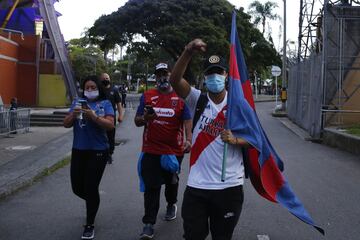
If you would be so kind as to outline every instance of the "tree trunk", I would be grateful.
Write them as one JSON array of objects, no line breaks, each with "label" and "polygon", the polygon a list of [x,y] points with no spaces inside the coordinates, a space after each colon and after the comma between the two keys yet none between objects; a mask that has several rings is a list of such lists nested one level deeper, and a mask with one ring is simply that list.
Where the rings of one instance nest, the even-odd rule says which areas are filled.
[{"label": "tree trunk", "polygon": [[264,35],[266,22],[266,18],[264,15],[262,18],[262,29],[263,27],[262,32],[263,37]]}]

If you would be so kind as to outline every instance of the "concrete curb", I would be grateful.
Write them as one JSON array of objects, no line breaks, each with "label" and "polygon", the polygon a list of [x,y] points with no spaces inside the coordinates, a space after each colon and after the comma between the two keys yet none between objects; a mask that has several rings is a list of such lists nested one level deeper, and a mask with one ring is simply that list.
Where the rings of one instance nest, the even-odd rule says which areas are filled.
[{"label": "concrete curb", "polygon": [[4,165],[0,169],[0,198],[3,198],[15,192],[24,187],[30,185],[42,176],[47,175],[46,173],[54,169],[56,169],[60,162],[64,160],[65,157],[70,155],[72,144],[72,130],[47,143],[24,155],[20,156]]},{"label": "concrete curb", "polygon": [[329,146],[335,147],[349,152],[358,155],[360,154],[360,137],[345,133],[333,128],[325,128],[323,134],[323,143]]},{"label": "concrete curb", "polygon": [[301,128],[297,125],[287,118],[285,117],[278,118],[280,119],[278,120],[290,130],[302,139],[302,140],[307,141],[311,141],[313,140],[311,136],[303,129]]},{"label": "concrete curb", "polygon": [[255,104],[257,102],[275,102],[275,99],[256,99],[258,100],[254,99]]}]

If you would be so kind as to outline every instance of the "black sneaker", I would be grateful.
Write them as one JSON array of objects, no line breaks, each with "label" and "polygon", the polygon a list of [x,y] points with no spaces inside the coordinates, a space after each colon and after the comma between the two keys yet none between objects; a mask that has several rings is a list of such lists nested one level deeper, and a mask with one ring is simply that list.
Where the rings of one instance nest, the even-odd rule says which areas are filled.
[{"label": "black sneaker", "polygon": [[84,229],[81,239],[93,239],[94,237],[94,226],[92,225],[86,225],[85,224]]},{"label": "black sneaker", "polygon": [[153,239],[154,235],[154,231],[153,226],[152,224],[145,224],[143,228],[143,230],[141,234],[140,235],[140,240]]},{"label": "black sneaker", "polygon": [[111,163],[113,162],[112,155],[108,155],[107,159],[107,163],[109,164],[113,164]]},{"label": "black sneaker", "polygon": [[166,210],[166,214],[164,218],[164,220],[169,221],[176,219],[177,207],[177,205],[175,204],[168,204]]}]

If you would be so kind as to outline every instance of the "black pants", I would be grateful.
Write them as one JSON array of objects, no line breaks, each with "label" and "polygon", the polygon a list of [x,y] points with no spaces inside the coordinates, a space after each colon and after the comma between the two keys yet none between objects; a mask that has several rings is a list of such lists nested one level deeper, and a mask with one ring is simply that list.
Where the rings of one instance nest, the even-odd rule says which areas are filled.
[{"label": "black pants", "polygon": [[[107,136],[109,144],[109,154],[112,155],[114,151],[115,147],[115,142],[116,126],[116,114],[114,117],[114,125],[115,127],[111,130],[107,131]],[[116,110],[113,111],[116,113]]]},{"label": "black pants", "polygon": [[[150,223],[151,224],[155,224],[160,204],[160,199],[161,185],[165,183],[165,197],[168,204],[174,204],[177,202],[178,186],[179,186],[178,181],[179,179],[177,174],[166,171],[161,168],[160,161],[161,155],[150,154],[148,153],[144,153],[142,161],[141,170],[141,174],[145,185],[144,200],[145,215],[143,216],[142,220],[144,224]],[[180,166],[183,156],[177,156]]]},{"label": "black pants", "polygon": [[71,164],[70,170],[72,189],[75,194],[86,201],[87,224],[94,224],[95,217],[99,207],[100,202],[100,198],[98,189],[107,161],[107,150],[102,151],[88,150],[82,150],[72,149]]},{"label": "black pants", "polygon": [[211,234],[213,240],[230,240],[232,236],[235,227],[239,219],[242,208],[243,199],[244,198],[242,185],[221,190],[206,190],[187,187],[185,191],[182,207],[182,213],[184,232],[184,238],[187,240],[204,240],[209,233],[209,226]]},{"label": "black pants", "polygon": [[109,152],[107,152],[111,155],[113,154],[115,147],[115,138],[116,128],[113,129],[109,131],[107,131],[107,135],[109,144]]},{"label": "black pants", "polygon": [[122,93],[121,96],[121,98],[122,106],[126,108],[126,98],[127,94],[126,93]]}]

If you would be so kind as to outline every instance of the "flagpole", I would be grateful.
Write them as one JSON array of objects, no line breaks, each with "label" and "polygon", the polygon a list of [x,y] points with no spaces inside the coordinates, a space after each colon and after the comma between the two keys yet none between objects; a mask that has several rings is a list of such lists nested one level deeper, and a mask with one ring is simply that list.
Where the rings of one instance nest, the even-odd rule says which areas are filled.
[{"label": "flagpole", "polygon": [[221,181],[223,182],[225,181],[226,173],[226,165],[227,155],[228,143],[224,143],[224,147],[223,156],[222,166]]}]

